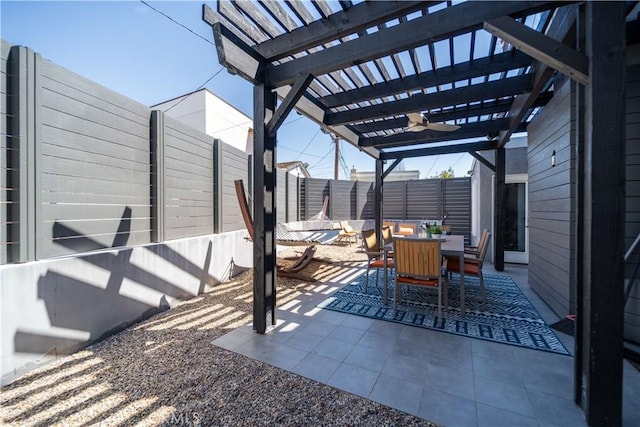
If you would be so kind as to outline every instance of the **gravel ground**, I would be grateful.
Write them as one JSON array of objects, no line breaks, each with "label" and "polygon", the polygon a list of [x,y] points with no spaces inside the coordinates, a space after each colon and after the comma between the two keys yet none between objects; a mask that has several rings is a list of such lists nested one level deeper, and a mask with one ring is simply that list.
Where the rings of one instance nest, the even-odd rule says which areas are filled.
[{"label": "gravel ground", "polygon": [[[2,425],[94,425],[105,426],[128,425],[201,425],[205,426],[224,425],[281,425],[302,426],[307,425],[430,426],[434,424],[399,411],[212,345],[211,341],[237,327],[251,322],[252,298],[252,274],[248,272],[179,305],[76,353],[25,375],[3,389],[0,398]],[[316,258],[332,262],[313,262],[300,273],[319,278],[329,276],[344,263],[363,262],[367,257],[354,246],[317,246]],[[279,304],[283,304],[299,295],[310,284],[297,280],[279,278]],[[296,247],[283,252],[282,257],[301,253],[304,247]]]}]

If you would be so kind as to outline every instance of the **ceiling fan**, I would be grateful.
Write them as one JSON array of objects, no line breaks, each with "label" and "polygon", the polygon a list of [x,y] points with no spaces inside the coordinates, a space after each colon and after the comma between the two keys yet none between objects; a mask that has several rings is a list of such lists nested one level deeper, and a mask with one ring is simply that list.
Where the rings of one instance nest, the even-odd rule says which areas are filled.
[{"label": "ceiling fan", "polygon": [[425,130],[429,130],[449,132],[458,130],[461,126],[444,123],[434,123],[430,122],[427,118],[420,113],[407,113],[408,121],[408,130],[415,132],[420,132]]}]

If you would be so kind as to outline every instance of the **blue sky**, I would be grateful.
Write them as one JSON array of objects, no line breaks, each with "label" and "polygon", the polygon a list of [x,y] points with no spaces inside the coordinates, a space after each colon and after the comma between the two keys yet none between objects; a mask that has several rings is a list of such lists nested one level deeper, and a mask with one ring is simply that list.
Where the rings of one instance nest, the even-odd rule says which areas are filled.
[{"label": "blue sky", "polygon": [[[39,53],[42,57],[146,105],[153,105],[195,90],[220,69],[210,26],[201,19],[203,1],[148,1],[150,5],[192,30],[194,34],[158,13],[139,1],[2,1],[0,3],[1,37],[11,43],[26,46]],[[300,160],[309,163],[313,177],[333,177],[333,144],[330,136],[321,132],[316,124],[292,112],[278,134],[278,161]],[[208,89],[248,115],[252,115],[252,86],[240,77],[231,75],[224,69],[206,85]],[[420,178],[426,178],[452,166],[457,177],[464,176],[471,166],[472,157],[465,153],[404,160],[406,170],[420,170]],[[346,170],[354,166],[359,170],[374,171],[374,160],[343,141],[341,148],[343,160],[339,178],[347,180]],[[206,2],[210,7],[215,8],[215,2]]]}]

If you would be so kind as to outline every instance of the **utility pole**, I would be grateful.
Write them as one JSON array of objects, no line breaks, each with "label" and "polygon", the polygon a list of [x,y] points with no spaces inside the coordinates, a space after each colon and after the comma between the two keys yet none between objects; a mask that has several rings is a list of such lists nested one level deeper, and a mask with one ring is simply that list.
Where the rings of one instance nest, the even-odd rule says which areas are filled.
[{"label": "utility pole", "polygon": [[338,180],[339,172],[339,145],[340,139],[338,135],[337,134],[333,134],[334,141],[335,145],[334,166],[334,180]]}]

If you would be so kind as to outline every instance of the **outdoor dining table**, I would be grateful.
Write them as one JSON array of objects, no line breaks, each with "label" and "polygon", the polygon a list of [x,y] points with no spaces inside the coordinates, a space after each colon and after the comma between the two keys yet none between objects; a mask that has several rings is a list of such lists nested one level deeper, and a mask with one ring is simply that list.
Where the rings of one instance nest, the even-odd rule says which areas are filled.
[{"label": "outdoor dining table", "polygon": [[[441,254],[445,256],[459,256],[460,272],[460,308],[463,315],[465,311],[464,271],[464,236],[460,235],[447,235],[441,239]],[[388,289],[387,291],[388,277],[387,260],[389,252],[393,251],[393,243],[391,242],[384,245],[383,249],[384,267],[384,279],[383,300],[385,305],[388,304]],[[403,238],[419,238],[416,236],[407,236]]]}]

